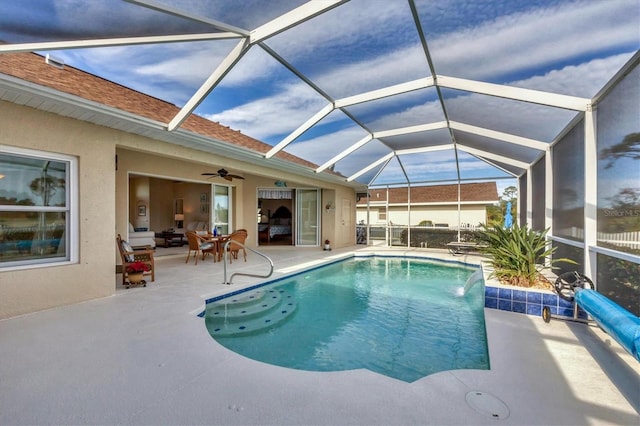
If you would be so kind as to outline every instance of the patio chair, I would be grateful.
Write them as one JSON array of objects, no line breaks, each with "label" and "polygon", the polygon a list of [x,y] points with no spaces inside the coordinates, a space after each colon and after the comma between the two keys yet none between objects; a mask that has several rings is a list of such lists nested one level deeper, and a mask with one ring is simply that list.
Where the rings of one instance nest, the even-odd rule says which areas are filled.
[{"label": "patio chair", "polygon": [[229,260],[231,264],[233,259],[238,259],[239,250],[243,251],[244,260],[246,263],[246,251],[244,247],[238,244],[235,244],[234,241],[238,241],[240,243],[244,245],[247,237],[248,233],[246,229],[240,229],[235,231],[229,235],[229,239],[232,242],[228,245],[229,255],[230,253]]},{"label": "patio chair", "polygon": [[[130,244],[130,243],[122,239],[120,234],[118,234],[116,240],[122,263],[122,285],[128,288],[135,283],[130,282],[129,277],[128,268],[133,264],[137,262],[142,262],[149,266],[149,271],[144,271],[143,276],[151,276],[151,282],[155,281],[155,276],[154,253],[153,248],[149,246],[141,249],[133,249]],[[146,281],[142,281],[142,285],[146,285]]]},{"label": "patio chair", "polygon": [[196,266],[198,262],[198,256],[202,255],[203,261],[206,254],[212,254],[214,263],[216,261],[215,252],[215,245],[213,242],[207,241],[204,237],[199,235],[193,231],[188,231],[186,234],[188,242],[189,248],[188,255],[185,263],[189,263],[188,262],[193,252]]}]

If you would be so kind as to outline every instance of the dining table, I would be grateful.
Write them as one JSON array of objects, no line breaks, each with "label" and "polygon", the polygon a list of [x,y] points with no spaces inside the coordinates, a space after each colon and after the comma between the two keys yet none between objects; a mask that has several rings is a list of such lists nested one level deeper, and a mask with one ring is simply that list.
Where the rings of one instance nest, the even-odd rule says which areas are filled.
[{"label": "dining table", "polygon": [[205,242],[211,242],[214,246],[214,262],[223,260],[223,249],[224,245],[229,239],[229,235],[214,235],[210,233],[203,237]]}]

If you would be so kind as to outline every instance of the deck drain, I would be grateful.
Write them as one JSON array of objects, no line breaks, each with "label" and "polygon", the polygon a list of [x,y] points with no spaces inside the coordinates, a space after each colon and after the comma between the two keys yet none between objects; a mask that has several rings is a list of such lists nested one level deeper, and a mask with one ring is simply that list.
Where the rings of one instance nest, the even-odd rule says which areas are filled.
[{"label": "deck drain", "polygon": [[489,393],[478,391],[471,391],[466,394],[466,400],[467,404],[480,413],[486,415],[491,418],[498,419],[506,419],[509,415],[509,409],[504,402]]}]

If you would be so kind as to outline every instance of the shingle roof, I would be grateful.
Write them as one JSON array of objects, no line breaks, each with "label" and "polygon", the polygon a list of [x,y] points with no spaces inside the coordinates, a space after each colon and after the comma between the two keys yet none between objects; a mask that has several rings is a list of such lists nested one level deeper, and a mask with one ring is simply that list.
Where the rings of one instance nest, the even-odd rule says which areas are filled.
[{"label": "shingle roof", "polygon": [[[455,203],[458,199],[458,184],[445,185],[423,186],[411,187],[411,204],[426,203]],[[489,203],[498,202],[497,186],[495,182],[482,182],[480,183],[465,183],[460,185],[460,194],[461,202]],[[389,204],[407,204],[408,192],[406,187],[389,189]],[[371,203],[380,202],[386,202],[386,189],[377,189],[373,190],[369,190]],[[362,205],[366,204],[366,198],[361,198],[357,204]]]},{"label": "shingle roof", "polygon": [[[67,65],[61,69],[46,64],[43,56],[33,53],[0,54],[0,72],[23,80],[127,112],[164,123],[170,122],[180,110],[177,106]],[[183,129],[227,143],[242,147],[261,153],[266,153],[272,146],[215,122],[213,122],[195,114],[191,114],[182,125]],[[316,169],[317,165],[280,150],[276,156],[287,161]]]}]

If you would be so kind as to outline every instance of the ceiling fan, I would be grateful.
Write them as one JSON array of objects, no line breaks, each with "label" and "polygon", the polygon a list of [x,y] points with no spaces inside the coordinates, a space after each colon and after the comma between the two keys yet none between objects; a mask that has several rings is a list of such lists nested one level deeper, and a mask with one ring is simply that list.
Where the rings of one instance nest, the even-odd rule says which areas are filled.
[{"label": "ceiling fan", "polygon": [[232,174],[231,174],[226,170],[224,168],[220,169],[215,173],[202,173],[201,175],[205,176],[209,176],[210,178],[219,176],[229,181],[233,181],[233,178],[242,179],[246,179],[243,177],[238,175]]}]

